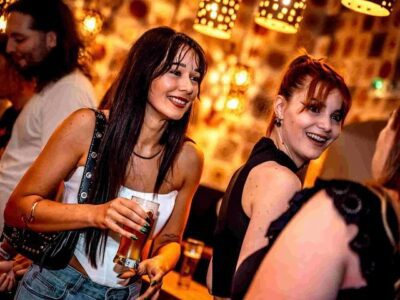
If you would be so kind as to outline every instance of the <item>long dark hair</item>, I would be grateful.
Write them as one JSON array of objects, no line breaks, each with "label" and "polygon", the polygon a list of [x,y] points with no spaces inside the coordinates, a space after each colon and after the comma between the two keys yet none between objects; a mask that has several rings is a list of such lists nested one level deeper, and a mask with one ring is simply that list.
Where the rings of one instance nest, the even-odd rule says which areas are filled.
[{"label": "long dark hair", "polygon": [[[112,97],[111,101],[105,101],[111,103],[108,125],[99,152],[99,159],[97,167],[94,173],[94,180],[93,189],[89,198],[88,203],[98,204],[106,202],[117,197],[120,188],[125,182],[127,174],[128,165],[139,136],[144,119],[149,90],[152,80],[168,72],[177,58],[181,61],[190,49],[195,52],[200,75],[199,85],[204,77],[207,67],[205,55],[200,45],[184,33],[179,33],[168,27],[158,27],[145,32],[132,47],[124,64],[113,86],[113,92],[107,93],[106,97]],[[158,193],[167,174],[172,168],[174,161],[184,142],[191,112],[191,107],[180,120],[169,120],[159,142],[163,146],[163,153],[154,187],[154,193]],[[100,239],[104,248],[107,232],[91,228],[86,231],[86,252],[93,266],[97,265],[96,256]]]},{"label": "long dark hair", "polygon": [[394,111],[393,120],[391,124],[390,129],[395,132],[394,141],[387,158],[384,166],[384,170],[381,175],[379,182],[381,184],[385,187],[389,189],[396,190],[400,195],[400,107]]},{"label": "long dark hair", "polygon": [[[308,89],[306,99],[307,103],[313,97],[317,96],[317,99],[325,100],[330,92],[335,89],[337,89],[343,98],[343,104],[341,109],[344,120],[351,106],[351,94],[342,76],[337,73],[333,68],[322,60],[311,57],[310,55],[305,54],[297,57],[290,63],[285,72],[277,94],[282,96],[289,102],[294,92],[304,87],[305,82],[307,78],[311,78]],[[276,117],[275,113],[272,109],[272,112],[267,130],[267,135],[270,135],[274,126],[274,122]],[[317,92],[317,86],[319,87]]]},{"label": "long dark hair", "polygon": [[79,51],[83,48],[83,44],[79,36],[73,14],[67,5],[62,0],[18,0],[8,6],[6,11],[7,13],[18,12],[32,17],[33,21],[31,25],[31,29],[47,33],[52,31],[56,33],[57,37],[57,44],[40,64],[33,66],[21,71],[26,76],[36,77],[38,91],[42,90],[46,85],[59,79],[77,68],[81,69],[88,76],[87,67],[79,61]]}]

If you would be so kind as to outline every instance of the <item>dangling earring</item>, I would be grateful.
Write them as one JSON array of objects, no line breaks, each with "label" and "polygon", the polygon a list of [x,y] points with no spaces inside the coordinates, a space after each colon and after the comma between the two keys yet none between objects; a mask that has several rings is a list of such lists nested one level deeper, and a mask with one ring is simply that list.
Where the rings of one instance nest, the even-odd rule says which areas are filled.
[{"label": "dangling earring", "polygon": [[278,117],[276,117],[274,121],[274,123],[277,127],[281,127],[282,125],[282,123],[283,119]]}]

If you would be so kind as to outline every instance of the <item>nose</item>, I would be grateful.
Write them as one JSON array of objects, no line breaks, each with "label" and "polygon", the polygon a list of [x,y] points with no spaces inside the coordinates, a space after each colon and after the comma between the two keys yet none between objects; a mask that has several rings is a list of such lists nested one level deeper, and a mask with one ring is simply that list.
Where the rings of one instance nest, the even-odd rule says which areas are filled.
[{"label": "nose", "polygon": [[180,89],[185,92],[189,95],[193,94],[194,88],[194,83],[191,79],[190,76],[182,76],[181,78],[180,85]]},{"label": "nose", "polygon": [[15,42],[14,44],[13,39],[9,38],[8,37],[6,47],[6,51],[7,53],[11,53],[15,52]]},{"label": "nose", "polygon": [[330,116],[326,115],[321,115],[319,119],[317,124],[319,128],[326,132],[331,132],[332,128],[332,121]]}]

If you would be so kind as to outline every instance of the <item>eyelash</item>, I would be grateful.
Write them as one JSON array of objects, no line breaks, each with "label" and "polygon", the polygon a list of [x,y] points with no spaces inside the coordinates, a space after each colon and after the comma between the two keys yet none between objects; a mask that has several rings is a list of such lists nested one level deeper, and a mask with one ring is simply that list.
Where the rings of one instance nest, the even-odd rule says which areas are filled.
[{"label": "eyelash", "polygon": [[[176,69],[172,69],[171,68],[170,73],[176,76],[178,76],[182,75],[181,71],[180,71]],[[194,81],[198,83],[200,81],[200,77],[196,76],[193,76],[189,78],[193,81]]]},{"label": "eyelash", "polygon": [[[320,113],[320,108],[316,105],[312,104],[310,104],[305,106],[305,109],[312,112],[313,113]],[[336,114],[331,115],[331,119],[338,123],[341,123],[343,118],[341,114],[340,114],[334,113]]]}]

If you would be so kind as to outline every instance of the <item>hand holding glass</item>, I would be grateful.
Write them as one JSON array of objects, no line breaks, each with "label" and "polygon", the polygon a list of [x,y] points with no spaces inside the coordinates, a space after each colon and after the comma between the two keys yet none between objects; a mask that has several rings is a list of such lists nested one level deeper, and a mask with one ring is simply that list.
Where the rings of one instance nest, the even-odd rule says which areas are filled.
[{"label": "hand holding glass", "polygon": [[141,260],[141,254],[144,247],[150,235],[150,232],[153,227],[158,212],[159,204],[153,201],[147,200],[133,196],[132,200],[137,202],[143,210],[145,210],[149,217],[151,229],[141,231],[137,231],[131,228],[123,226],[124,229],[134,234],[137,238],[136,240],[128,238],[124,236],[121,237],[119,247],[116,255],[113,261],[123,266],[135,269],[137,268]]}]

